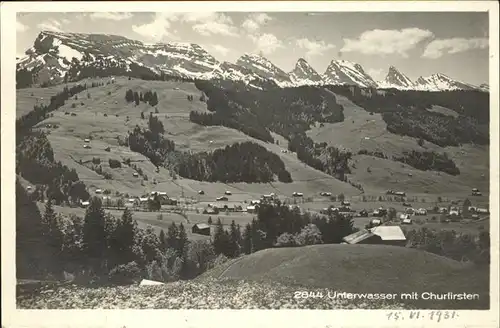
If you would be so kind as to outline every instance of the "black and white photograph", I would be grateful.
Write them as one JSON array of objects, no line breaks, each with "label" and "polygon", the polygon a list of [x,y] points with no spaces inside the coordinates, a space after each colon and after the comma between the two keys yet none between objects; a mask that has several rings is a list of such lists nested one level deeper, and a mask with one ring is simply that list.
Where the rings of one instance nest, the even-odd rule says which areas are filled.
[{"label": "black and white photograph", "polygon": [[[147,309],[270,310],[447,310],[438,316],[458,316],[461,310],[494,310],[498,304],[498,236],[498,165],[498,151],[498,106],[491,109],[491,96],[498,102],[498,74],[491,65],[493,43],[498,50],[498,4],[479,0],[477,9],[442,10],[436,5],[425,11],[369,11],[343,10],[341,6],[291,10],[293,2],[279,10],[247,6],[251,9],[225,10],[222,4],[180,5],[143,3],[139,12],[125,3],[72,3],[37,5],[35,10],[10,8],[9,26],[2,22],[2,36],[9,34],[9,66],[2,64],[2,95],[4,99],[4,75],[11,74],[11,104],[2,103],[2,214],[6,206],[14,216],[2,217],[2,236],[11,236],[14,309],[22,310]],[[9,231],[3,228],[6,219],[11,221]],[[493,16],[497,29],[491,36]],[[3,124],[12,126],[8,135]]]}]

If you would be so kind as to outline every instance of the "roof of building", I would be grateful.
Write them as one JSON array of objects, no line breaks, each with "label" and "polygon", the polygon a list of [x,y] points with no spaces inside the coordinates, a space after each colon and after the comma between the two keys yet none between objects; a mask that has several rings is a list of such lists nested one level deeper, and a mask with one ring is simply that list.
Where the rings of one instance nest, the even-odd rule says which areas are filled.
[{"label": "roof of building", "polygon": [[349,244],[356,244],[364,240],[373,236],[374,236],[374,234],[367,230],[364,230],[364,229],[349,235],[343,238],[344,241]]},{"label": "roof of building", "polygon": [[382,238],[382,240],[386,241],[387,240],[406,240],[406,238],[400,226],[378,226],[376,227],[375,227],[370,230],[373,234],[377,235]]},{"label": "roof of building", "polygon": [[193,226],[195,226],[200,229],[208,229],[211,227],[208,224],[204,223],[198,223]]}]

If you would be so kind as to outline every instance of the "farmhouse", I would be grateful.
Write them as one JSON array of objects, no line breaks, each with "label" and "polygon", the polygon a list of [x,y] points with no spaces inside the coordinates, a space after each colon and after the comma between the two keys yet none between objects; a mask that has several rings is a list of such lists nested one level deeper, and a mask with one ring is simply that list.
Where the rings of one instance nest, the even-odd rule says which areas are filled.
[{"label": "farmhouse", "polygon": [[419,208],[419,209],[415,211],[415,215],[427,215],[427,210],[424,208]]},{"label": "farmhouse", "polygon": [[192,226],[192,233],[195,234],[199,234],[203,235],[210,236],[210,227],[208,224],[202,223],[198,223]]},{"label": "farmhouse", "polygon": [[349,207],[351,204],[349,201],[342,201],[341,204],[343,206]]},{"label": "farmhouse", "polygon": [[457,207],[451,207],[449,211],[449,215],[460,215],[460,211],[461,212],[459,208]]},{"label": "farmhouse", "polygon": [[414,223],[413,222],[411,218],[407,218],[407,219],[402,220],[401,223],[402,224],[406,225],[410,225]]},{"label": "farmhouse", "polygon": [[406,193],[401,191],[397,191],[389,190],[386,192],[386,194],[391,195],[397,195],[395,196],[405,197],[406,195]]},{"label": "farmhouse", "polygon": [[263,195],[262,194],[261,199],[266,200],[270,200],[274,199],[276,195],[274,194],[276,193],[273,193],[269,194]]},{"label": "farmhouse", "polygon": [[439,209],[439,213],[444,214],[448,213],[448,209],[446,207],[442,207],[440,208]]},{"label": "farmhouse", "polygon": [[219,211],[217,207],[209,207],[204,209],[203,214],[209,214],[214,215],[219,213]]},{"label": "farmhouse", "polygon": [[476,213],[481,214],[488,214],[489,212],[489,210],[485,208],[476,208]]},{"label": "farmhouse", "polygon": [[472,195],[475,196],[481,196],[482,194],[479,190],[478,188],[473,188],[472,191]]},{"label": "farmhouse", "polygon": [[406,214],[415,214],[415,210],[412,208],[406,208],[405,211]]},{"label": "farmhouse", "polygon": [[251,205],[246,207],[246,212],[249,213],[256,213],[258,209],[258,205]]},{"label": "farmhouse", "polygon": [[381,244],[399,246],[404,246],[406,243],[406,238],[403,232],[399,226],[378,226],[368,230],[362,230],[345,237],[342,239],[348,244]]},{"label": "farmhouse", "polygon": [[402,214],[401,213],[399,217],[402,221],[403,220],[410,218],[410,214],[406,213]]}]

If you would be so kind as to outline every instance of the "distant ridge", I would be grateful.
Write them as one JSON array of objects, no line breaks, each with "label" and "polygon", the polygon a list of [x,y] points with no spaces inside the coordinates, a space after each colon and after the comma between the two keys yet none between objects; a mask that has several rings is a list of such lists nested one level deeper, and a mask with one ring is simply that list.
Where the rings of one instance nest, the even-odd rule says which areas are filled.
[{"label": "distant ridge", "polygon": [[144,71],[154,74],[164,74],[181,78],[206,80],[221,79],[240,81],[257,87],[262,81],[270,81],[280,87],[290,87],[306,85],[356,85],[361,87],[392,88],[407,90],[441,91],[446,90],[470,90],[475,89],[488,92],[490,88],[486,85],[476,86],[453,79],[443,74],[435,74],[428,77],[421,77],[414,82],[394,67],[390,65],[386,79],[377,83],[364,69],[360,64],[338,59],[332,60],[324,73],[320,75],[305,59],[299,58],[292,72],[285,72],[262,55],[244,54],[234,63],[220,62],[199,45],[192,43],[175,42],[151,44],[147,44],[116,35],[101,34],[64,33],[58,32],[42,31],[35,40],[32,47],[27,50],[24,57],[17,57],[17,69],[36,72],[36,83],[58,83],[67,78],[77,78],[87,67],[100,70],[107,69],[116,72]]}]

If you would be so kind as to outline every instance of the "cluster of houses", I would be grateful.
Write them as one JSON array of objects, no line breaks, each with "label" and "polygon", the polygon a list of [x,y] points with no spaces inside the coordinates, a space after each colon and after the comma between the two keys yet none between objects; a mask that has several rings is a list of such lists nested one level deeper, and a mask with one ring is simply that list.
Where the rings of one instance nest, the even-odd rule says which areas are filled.
[{"label": "cluster of houses", "polygon": [[[144,206],[148,204],[148,202],[155,199],[155,197],[159,197],[159,199],[162,205],[169,205],[174,206],[178,204],[177,200],[169,197],[166,192],[155,191],[151,191],[149,196],[145,196],[135,197],[131,197],[125,200],[125,206],[129,207],[136,206]],[[86,207],[91,203],[88,201],[80,201],[80,207]],[[99,195],[103,193],[103,189],[96,189],[95,194]],[[103,201],[112,199],[108,196],[102,196]]]}]

